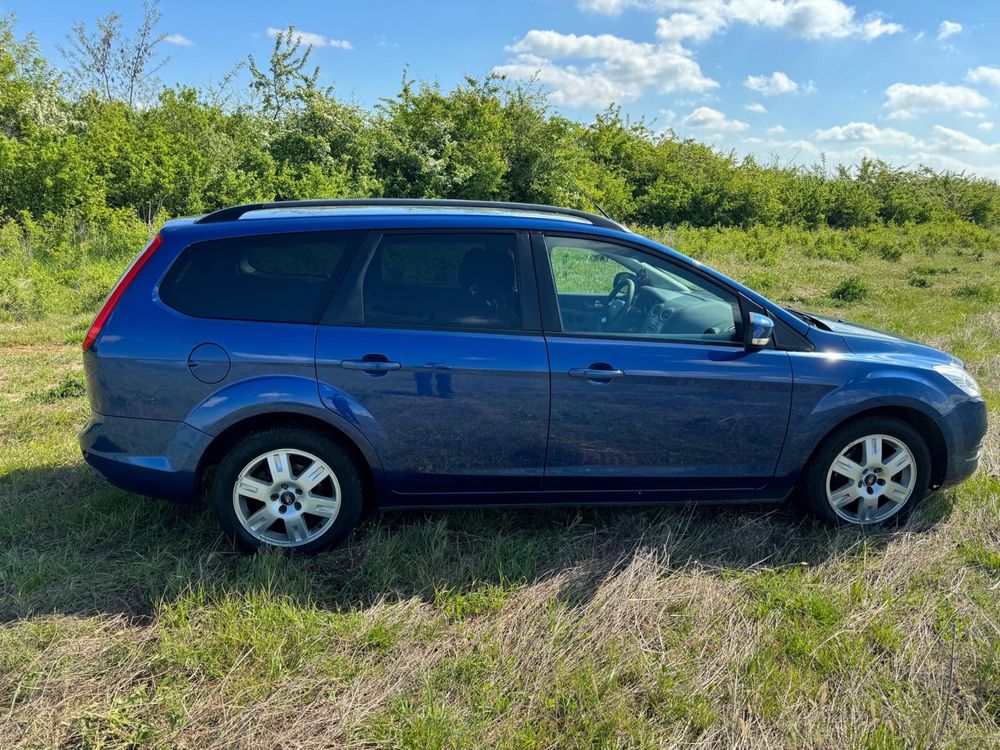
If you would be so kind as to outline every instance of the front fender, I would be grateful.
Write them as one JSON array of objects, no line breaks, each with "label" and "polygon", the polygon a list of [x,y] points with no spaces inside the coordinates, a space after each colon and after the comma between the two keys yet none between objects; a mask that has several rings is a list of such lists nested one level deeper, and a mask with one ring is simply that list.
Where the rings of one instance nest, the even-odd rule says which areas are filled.
[{"label": "front fender", "polygon": [[357,419],[347,419],[342,411],[334,411],[325,407],[320,399],[316,381],[311,378],[287,375],[251,378],[230,384],[207,397],[186,416],[185,423],[214,437],[231,427],[247,419],[263,415],[282,414],[296,414],[318,419],[344,434],[361,451],[380,488],[384,483],[384,470],[377,451]]},{"label": "front fender", "polygon": [[945,432],[946,442],[951,442],[943,424],[943,417],[952,411],[962,400],[961,394],[948,392],[936,382],[936,374],[925,369],[905,366],[888,366],[872,369],[871,364],[852,361],[851,357],[834,357],[821,353],[804,353],[793,357],[794,384],[789,429],[777,467],[777,476],[790,476],[798,474],[821,441],[835,428],[852,417],[874,409],[892,407],[916,411],[932,419]]}]

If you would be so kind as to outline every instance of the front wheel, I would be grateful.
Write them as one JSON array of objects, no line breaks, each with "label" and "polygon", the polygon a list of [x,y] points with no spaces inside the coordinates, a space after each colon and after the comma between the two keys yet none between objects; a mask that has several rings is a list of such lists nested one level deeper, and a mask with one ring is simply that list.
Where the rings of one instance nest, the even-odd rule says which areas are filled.
[{"label": "front wheel", "polygon": [[867,526],[901,522],[926,493],[929,483],[931,464],[930,454],[925,441],[913,427],[903,421],[887,417],[869,417],[843,426],[830,435],[820,447],[806,473],[804,484],[807,502],[816,516],[835,524]]},{"label": "front wheel", "polygon": [[225,532],[244,549],[252,552],[264,546],[311,554],[343,541],[357,524],[362,510],[362,485],[359,473],[350,456],[341,446],[320,433],[298,428],[277,428],[263,431],[239,441],[223,458],[214,477],[211,490],[211,505]]}]

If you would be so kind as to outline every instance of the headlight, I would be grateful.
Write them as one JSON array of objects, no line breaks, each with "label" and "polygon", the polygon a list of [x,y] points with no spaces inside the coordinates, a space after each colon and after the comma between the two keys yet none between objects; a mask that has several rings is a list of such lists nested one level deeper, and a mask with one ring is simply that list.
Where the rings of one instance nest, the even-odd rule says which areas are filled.
[{"label": "headlight", "polygon": [[946,378],[957,387],[971,397],[976,398],[981,396],[981,389],[976,381],[963,367],[954,364],[934,366],[934,369]]}]

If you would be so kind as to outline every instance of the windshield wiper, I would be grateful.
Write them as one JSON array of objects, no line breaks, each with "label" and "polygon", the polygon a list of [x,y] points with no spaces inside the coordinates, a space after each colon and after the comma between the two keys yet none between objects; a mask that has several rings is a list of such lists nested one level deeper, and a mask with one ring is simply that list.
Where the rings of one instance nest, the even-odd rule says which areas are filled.
[{"label": "windshield wiper", "polygon": [[814,316],[799,310],[790,308],[784,308],[789,312],[803,320],[823,330],[832,330],[825,322]]}]

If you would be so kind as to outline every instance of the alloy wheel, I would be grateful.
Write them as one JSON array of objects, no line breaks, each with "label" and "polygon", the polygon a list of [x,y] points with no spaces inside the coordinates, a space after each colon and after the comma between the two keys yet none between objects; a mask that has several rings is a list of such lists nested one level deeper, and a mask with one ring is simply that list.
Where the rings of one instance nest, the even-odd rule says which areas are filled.
[{"label": "alloy wheel", "polygon": [[238,475],[233,491],[233,504],[238,521],[248,533],[265,544],[292,548],[304,545],[316,539],[329,529],[336,519],[341,506],[341,488],[335,474],[326,462],[311,453],[295,449],[276,449],[260,455],[249,462]]},{"label": "alloy wheel", "polygon": [[917,483],[917,467],[914,455],[910,448],[900,439],[884,434],[872,434],[853,441],[842,450],[833,461],[827,473],[826,484],[827,501],[834,512],[849,523],[863,525],[879,523],[897,514],[912,496]]}]

